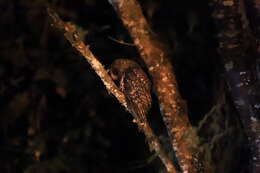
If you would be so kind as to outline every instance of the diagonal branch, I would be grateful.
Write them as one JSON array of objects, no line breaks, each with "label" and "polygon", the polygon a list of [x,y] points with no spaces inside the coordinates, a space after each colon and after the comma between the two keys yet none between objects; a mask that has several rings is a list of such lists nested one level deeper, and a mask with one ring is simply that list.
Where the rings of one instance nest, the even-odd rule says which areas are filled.
[{"label": "diagonal branch", "polygon": [[49,8],[47,9],[48,13],[52,20],[55,27],[63,31],[66,38],[71,44],[74,48],[76,48],[87,61],[95,71],[102,81],[106,87],[109,92],[114,95],[123,106],[127,109],[127,107],[126,100],[124,95],[118,88],[115,84],[112,79],[103,66],[92,53],[89,48],[89,46],[86,46],[79,36],[74,25],[68,22],[63,22],[58,15],[53,9]]},{"label": "diagonal branch", "polygon": [[144,61],[149,71],[150,76],[152,77],[154,86],[160,105],[161,112],[171,140],[172,146],[176,153],[177,158],[183,172],[188,173],[198,173],[203,167],[198,158],[198,142],[197,135],[189,122],[186,108],[186,104],[179,93],[177,84],[172,65],[167,58],[168,54],[167,47],[154,36],[143,14],[139,4],[136,0],[108,0],[112,5],[125,26],[128,30],[134,42],[140,53],[141,57]]},{"label": "diagonal branch", "polygon": [[[110,76],[102,65],[94,55],[93,55],[88,46],[86,46],[82,40],[80,38],[76,30],[76,27],[72,24],[67,22],[63,22],[54,10],[50,8],[47,9],[48,13],[48,14],[51,18],[54,26],[59,29],[63,31],[66,38],[71,44],[74,48],[76,48],[87,61],[91,66],[100,78],[106,87],[107,90],[116,97],[119,102],[130,112],[127,107],[126,100],[124,95],[118,88],[115,84]],[[177,173],[176,169],[174,167],[173,163],[163,149],[163,148],[160,143],[158,138],[153,132],[151,128],[148,123],[149,122],[142,122],[142,123],[137,120],[136,119],[137,126],[138,124],[139,129],[143,131],[145,135],[150,148],[150,150],[154,150],[158,155],[161,160],[169,173]]]}]

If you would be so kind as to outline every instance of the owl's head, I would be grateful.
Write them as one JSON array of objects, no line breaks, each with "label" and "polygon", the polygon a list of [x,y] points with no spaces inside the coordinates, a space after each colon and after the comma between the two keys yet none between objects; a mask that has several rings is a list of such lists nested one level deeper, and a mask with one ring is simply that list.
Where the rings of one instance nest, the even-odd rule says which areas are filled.
[{"label": "owl's head", "polygon": [[140,67],[139,66],[135,61],[128,59],[116,59],[111,65],[109,69],[109,72],[111,76],[114,79],[112,80],[117,80],[121,79],[125,72],[126,72],[132,68]]}]

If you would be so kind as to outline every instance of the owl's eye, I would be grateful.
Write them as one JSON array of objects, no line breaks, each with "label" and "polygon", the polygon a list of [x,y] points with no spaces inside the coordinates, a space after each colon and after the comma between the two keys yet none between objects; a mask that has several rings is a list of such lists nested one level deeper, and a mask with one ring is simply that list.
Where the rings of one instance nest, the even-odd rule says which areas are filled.
[{"label": "owl's eye", "polygon": [[118,80],[119,76],[117,75],[119,75],[119,71],[114,69],[110,69],[109,72],[110,75],[114,81]]},{"label": "owl's eye", "polygon": [[113,69],[112,72],[113,75],[118,76],[119,75],[119,71],[115,69]]}]

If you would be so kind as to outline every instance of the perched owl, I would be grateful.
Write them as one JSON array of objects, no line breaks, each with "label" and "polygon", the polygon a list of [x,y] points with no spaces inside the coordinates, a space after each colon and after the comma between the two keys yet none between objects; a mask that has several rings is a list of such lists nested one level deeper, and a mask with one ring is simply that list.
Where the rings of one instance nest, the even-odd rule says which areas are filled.
[{"label": "perched owl", "polygon": [[112,64],[110,68],[110,73],[113,79],[114,80],[119,83],[118,84],[120,89],[124,94],[126,98],[127,104],[127,106],[132,115],[138,120],[142,122],[146,121],[146,117],[149,110],[151,106],[151,102],[152,102],[150,90],[151,90],[151,85],[150,81],[145,73],[139,65],[135,62],[131,60],[127,59],[116,59]]}]

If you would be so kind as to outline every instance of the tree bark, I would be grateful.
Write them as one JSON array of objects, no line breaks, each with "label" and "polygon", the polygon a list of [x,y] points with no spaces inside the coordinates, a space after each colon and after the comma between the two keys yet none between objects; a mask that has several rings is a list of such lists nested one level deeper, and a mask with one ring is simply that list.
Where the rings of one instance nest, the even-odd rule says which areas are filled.
[{"label": "tree bark", "polygon": [[259,116],[260,102],[258,94],[259,93],[258,86],[256,79],[256,74],[253,67],[256,61],[256,53],[255,40],[251,35],[249,27],[245,19],[244,5],[242,0],[216,0],[213,17],[215,18],[216,27],[218,32],[217,36],[219,43],[219,52],[224,61],[225,73],[226,80],[235,106],[239,115],[248,139],[248,144],[250,151],[250,161],[249,170],[253,173],[260,173],[260,123]]},{"label": "tree bark", "polygon": [[201,172],[203,168],[201,161],[199,158],[197,134],[192,127],[189,121],[185,102],[182,98],[178,90],[178,87],[171,62],[167,59],[168,53],[167,48],[154,34],[151,30],[143,14],[139,4],[136,0],[109,0],[120,18],[132,37],[134,43],[138,49],[142,58],[145,63],[152,78],[154,87],[159,101],[161,112],[170,137],[172,146],[176,154],[180,166],[183,172],[188,173],[194,173]]}]

